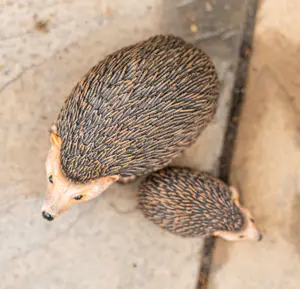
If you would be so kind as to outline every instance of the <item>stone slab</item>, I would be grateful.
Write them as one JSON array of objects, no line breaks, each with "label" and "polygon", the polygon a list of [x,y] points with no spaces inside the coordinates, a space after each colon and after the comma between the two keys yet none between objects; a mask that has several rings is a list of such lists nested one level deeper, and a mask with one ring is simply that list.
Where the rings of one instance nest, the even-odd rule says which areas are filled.
[{"label": "stone slab", "polygon": [[240,243],[230,244],[218,240],[214,263],[211,288],[221,289],[234,288],[252,289],[256,288],[291,289],[300,288],[300,232],[299,228],[300,214],[300,146],[299,129],[300,121],[299,117],[300,101],[300,38],[298,29],[300,21],[299,15],[300,5],[299,1],[278,1],[266,0],[260,2],[257,18],[253,46],[253,53],[249,71],[249,76],[244,106],[240,120],[239,132],[237,138],[236,149],[232,167],[231,182],[240,188],[245,205],[251,209],[256,219],[257,226],[264,232],[264,239],[259,243]]}]

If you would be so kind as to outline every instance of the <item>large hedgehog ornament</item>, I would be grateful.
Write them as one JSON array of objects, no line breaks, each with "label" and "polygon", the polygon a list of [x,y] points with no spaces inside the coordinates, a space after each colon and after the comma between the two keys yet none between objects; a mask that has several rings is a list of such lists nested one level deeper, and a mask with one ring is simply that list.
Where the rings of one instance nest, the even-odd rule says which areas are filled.
[{"label": "large hedgehog ornament", "polygon": [[109,55],[92,68],[77,84],[67,98],[51,130],[50,139],[51,145],[46,162],[46,167],[48,187],[45,201],[42,207],[42,216],[48,220],[52,220],[74,204],[95,198],[116,181],[124,181],[159,170],[168,164],[185,149],[191,146],[213,117],[216,111],[219,95],[219,83],[216,70],[209,57],[202,51],[177,37],[160,35],[124,48]]}]

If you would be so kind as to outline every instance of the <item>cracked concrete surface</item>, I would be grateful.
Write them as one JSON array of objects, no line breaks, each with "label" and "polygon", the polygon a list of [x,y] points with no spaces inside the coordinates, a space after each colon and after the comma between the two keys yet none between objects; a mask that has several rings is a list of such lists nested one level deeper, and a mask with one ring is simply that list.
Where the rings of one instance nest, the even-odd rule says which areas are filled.
[{"label": "cracked concrete surface", "polygon": [[0,135],[0,185],[1,189],[0,208],[0,275],[1,281],[0,288],[44,289],[91,288],[131,289],[138,288],[176,288],[180,289],[195,288],[202,239],[183,239],[169,234],[147,222],[136,209],[135,195],[138,182],[127,186],[115,185],[96,200],[77,206],[50,224],[41,218],[40,208],[46,186],[44,162],[49,145],[48,128],[57,115],[64,99],[78,80],[89,68],[106,55],[123,46],[159,33],[174,33],[203,48],[212,58],[217,67],[222,84],[222,96],[216,118],[199,139],[196,145],[174,162],[215,173],[221,148],[236,64],[241,31],[245,13],[245,1],[220,1],[158,0],[100,1],[96,0],[80,1],[39,0],[17,1],[10,0],[0,3],[0,109],[1,122]]}]

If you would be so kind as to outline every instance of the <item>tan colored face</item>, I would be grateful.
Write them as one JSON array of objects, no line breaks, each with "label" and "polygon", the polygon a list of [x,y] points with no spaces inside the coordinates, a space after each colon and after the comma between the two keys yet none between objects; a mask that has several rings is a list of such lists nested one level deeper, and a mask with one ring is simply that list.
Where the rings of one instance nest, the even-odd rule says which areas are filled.
[{"label": "tan colored face", "polygon": [[233,202],[238,206],[243,213],[245,217],[245,222],[246,220],[245,226],[242,231],[238,232],[233,232],[217,231],[212,235],[220,237],[228,241],[241,241],[245,240],[252,241],[261,241],[263,236],[262,235],[260,231],[256,228],[254,219],[251,213],[248,209],[242,207],[239,201],[239,195],[237,190],[233,187],[231,187],[232,195]]},{"label": "tan colored face", "polygon": [[50,136],[51,146],[48,154],[46,162],[47,184],[47,192],[45,200],[42,207],[42,214],[44,218],[50,221],[68,209],[74,204],[75,204],[90,200],[98,196],[112,184],[118,180],[119,176],[109,176],[100,178],[84,184],[77,184],[72,182],[65,177],[61,170],[60,159],[61,140],[56,133],[54,128]]}]

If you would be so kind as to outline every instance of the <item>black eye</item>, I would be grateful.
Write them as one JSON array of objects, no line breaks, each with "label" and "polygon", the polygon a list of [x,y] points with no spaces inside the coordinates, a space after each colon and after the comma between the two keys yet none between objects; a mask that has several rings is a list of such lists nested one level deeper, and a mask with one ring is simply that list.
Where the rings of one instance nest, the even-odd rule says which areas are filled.
[{"label": "black eye", "polygon": [[81,195],[79,195],[73,198],[76,200],[78,200],[82,199],[83,196]]},{"label": "black eye", "polygon": [[255,223],[255,220],[252,218],[249,220],[253,223]]},{"label": "black eye", "polygon": [[242,239],[245,237],[242,235],[240,235],[239,238]]},{"label": "black eye", "polygon": [[50,174],[49,178],[48,178],[50,183],[53,183],[53,176],[51,175]]}]

